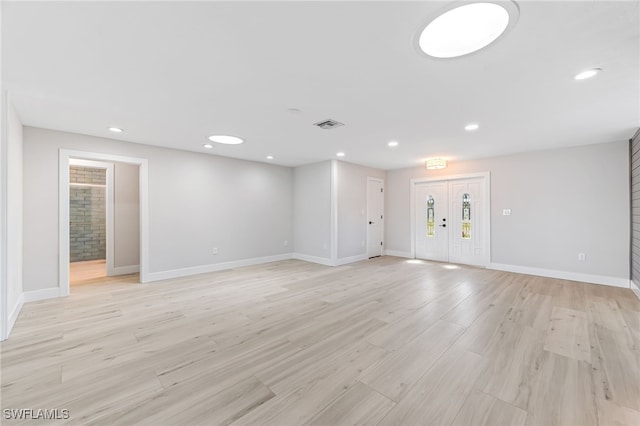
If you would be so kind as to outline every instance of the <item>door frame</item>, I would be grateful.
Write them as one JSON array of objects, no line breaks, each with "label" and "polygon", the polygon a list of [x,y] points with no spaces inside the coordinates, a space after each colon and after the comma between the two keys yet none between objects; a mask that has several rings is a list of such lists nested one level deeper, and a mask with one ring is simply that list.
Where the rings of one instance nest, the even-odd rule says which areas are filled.
[{"label": "door frame", "polygon": [[115,256],[114,237],[114,204],[115,200],[114,195],[114,163],[101,162],[92,160],[78,159],[74,157],[69,159],[69,166],[77,166],[91,168],[101,169],[106,171],[105,200],[106,250],[106,275],[110,276],[114,275],[114,260]]},{"label": "door frame", "polygon": [[491,197],[491,189],[490,171],[465,174],[446,175],[430,178],[416,178],[410,180],[410,224],[411,258],[416,259],[416,245],[415,226],[416,214],[415,210],[416,198],[416,186],[420,184],[435,182],[452,181],[465,179],[482,178],[484,182],[485,189],[484,194],[484,202],[487,207],[483,225],[486,230],[486,262],[485,267],[491,263],[491,232],[490,228],[491,218],[491,207],[490,203]]},{"label": "door frame", "polygon": [[[381,184],[382,191],[381,204],[381,209],[383,218],[381,220],[381,231],[380,229],[382,243],[380,256],[383,256],[385,253],[384,236],[384,213],[385,209],[384,196],[385,181],[383,178],[379,178],[367,176],[366,201],[366,208],[365,223],[368,224],[369,212],[368,210],[369,206],[369,181],[378,182]],[[365,253],[368,259],[369,258],[369,254],[368,250],[369,246],[369,228],[367,225],[366,232]]]},{"label": "door frame", "polygon": [[64,297],[70,295],[69,270],[70,249],[69,244],[69,168],[71,159],[86,160],[102,162],[122,163],[139,165],[139,197],[140,219],[140,283],[148,282],[148,260],[149,256],[148,231],[148,159],[100,153],[60,149],[59,154],[59,283],[59,296]]}]

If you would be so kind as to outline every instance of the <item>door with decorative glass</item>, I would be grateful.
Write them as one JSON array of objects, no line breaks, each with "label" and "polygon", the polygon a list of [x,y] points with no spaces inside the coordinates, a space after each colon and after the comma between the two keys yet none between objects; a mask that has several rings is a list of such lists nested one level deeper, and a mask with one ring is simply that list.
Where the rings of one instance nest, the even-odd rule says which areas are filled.
[{"label": "door with decorative glass", "polygon": [[489,207],[485,177],[467,178],[438,181],[416,182],[414,195],[415,209],[415,258],[431,260],[485,266],[489,263]]},{"label": "door with decorative glass", "polygon": [[447,182],[435,182],[416,185],[415,189],[416,193],[415,201],[416,213],[415,227],[416,233],[415,238],[416,258],[426,259],[440,261],[448,261],[449,257],[449,233],[447,220],[449,208],[448,197],[448,189]]}]

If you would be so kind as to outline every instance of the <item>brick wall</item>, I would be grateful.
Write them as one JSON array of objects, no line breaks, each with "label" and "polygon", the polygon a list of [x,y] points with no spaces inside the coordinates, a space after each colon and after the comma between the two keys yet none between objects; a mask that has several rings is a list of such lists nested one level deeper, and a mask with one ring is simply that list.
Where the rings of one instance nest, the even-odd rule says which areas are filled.
[{"label": "brick wall", "polygon": [[[70,169],[70,262],[106,259],[106,206],[105,202],[106,196],[106,171],[102,169],[97,169],[73,166]],[[91,184],[92,186],[73,185],[75,184]]]}]

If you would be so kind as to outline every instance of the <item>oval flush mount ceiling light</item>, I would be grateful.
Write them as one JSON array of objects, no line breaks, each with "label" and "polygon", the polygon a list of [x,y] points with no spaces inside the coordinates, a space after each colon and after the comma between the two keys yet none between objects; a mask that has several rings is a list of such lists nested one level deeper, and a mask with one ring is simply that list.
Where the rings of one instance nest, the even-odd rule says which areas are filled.
[{"label": "oval flush mount ceiling light", "polygon": [[234,136],[222,135],[213,135],[207,138],[213,142],[214,142],[222,144],[226,144],[233,145],[242,144],[244,141],[240,138]]},{"label": "oval flush mount ceiling light", "polygon": [[115,133],[122,133],[123,131],[123,129],[116,127],[109,127],[108,130]]},{"label": "oval flush mount ceiling light", "polygon": [[500,3],[482,2],[465,4],[451,8],[440,14],[429,22],[419,35],[418,46],[423,52],[432,57],[439,58],[453,58],[463,56],[477,51],[487,46],[499,38],[506,30],[514,25],[518,16],[518,9],[515,3],[509,1]]},{"label": "oval flush mount ceiling light", "polygon": [[575,81],[576,80],[583,80],[591,78],[595,76],[600,72],[603,70],[600,68],[594,68],[592,69],[586,70],[574,76]]},{"label": "oval flush mount ceiling light", "polygon": [[469,132],[474,131],[478,129],[479,129],[479,124],[475,123],[470,123],[464,127],[465,130]]}]

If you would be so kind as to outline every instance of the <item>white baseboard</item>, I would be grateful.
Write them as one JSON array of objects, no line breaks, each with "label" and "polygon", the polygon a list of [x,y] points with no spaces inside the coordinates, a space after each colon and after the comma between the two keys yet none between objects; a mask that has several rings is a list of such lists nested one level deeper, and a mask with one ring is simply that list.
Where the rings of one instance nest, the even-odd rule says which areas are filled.
[{"label": "white baseboard", "polygon": [[114,266],[112,273],[108,275],[111,276],[126,275],[129,274],[137,273],[140,271],[139,266],[140,265],[129,265],[131,266],[115,267]]},{"label": "white baseboard", "polygon": [[292,257],[291,253],[285,253],[287,254],[276,255],[257,258],[243,259],[235,261],[226,262],[172,270],[157,272],[151,272],[147,274],[147,282],[176,278],[200,274],[224,270],[273,262],[291,259]]},{"label": "white baseboard", "polygon": [[306,262],[316,263],[328,266],[334,266],[334,262],[329,258],[320,257],[297,253],[292,253],[291,258],[299,260],[308,261]]},{"label": "white baseboard", "polygon": [[640,299],[640,287],[637,287],[639,286],[635,284],[633,280],[631,280],[630,283],[630,287],[634,294]]},{"label": "white baseboard", "polygon": [[559,279],[590,283],[625,288],[629,288],[629,280],[624,278],[587,274],[565,271],[552,270],[540,268],[494,263],[492,263],[486,268],[490,269],[517,273],[540,276]]},{"label": "white baseboard", "polygon": [[7,327],[6,331],[7,335],[3,337],[8,338],[15,323],[20,313],[25,301],[24,298],[24,293],[21,293],[18,298],[7,320]]},{"label": "white baseboard", "polygon": [[60,291],[58,287],[52,287],[54,288],[40,289],[42,290],[27,291],[23,293],[25,303],[54,298],[60,297]]},{"label": "white baseboard", "polygon": [[344,258],[337,259],[334,263],[334,266],[339,266],[357,262],[368,259],[368,257],[365,253],[360,255],[352,256]]},{"label": "white baseboard", "polygon": [[385,250],[385,255],[390,256],[405,258],[413,258],[412,254],[409,252],[400,251],[390,250]]}]

